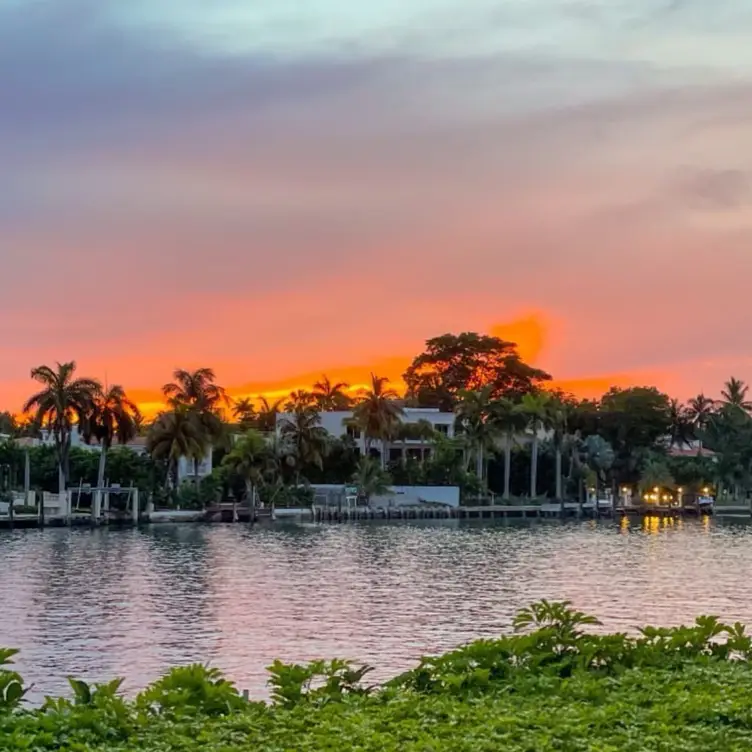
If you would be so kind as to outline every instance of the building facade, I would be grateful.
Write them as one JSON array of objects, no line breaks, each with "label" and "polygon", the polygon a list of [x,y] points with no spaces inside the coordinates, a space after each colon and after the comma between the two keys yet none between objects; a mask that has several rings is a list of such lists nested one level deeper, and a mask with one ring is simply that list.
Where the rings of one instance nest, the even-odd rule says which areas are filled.
[{"label": "building facade", "polygon": [[[455,437],[455,417],[453,413],[431,408],[404,408],[402,419],[403,426],[416,426],[428,423],[435,432],[450,438]],[[365,438],[360,431],[349,425],[354,413],[349,411],[330,411],[320,413],[319,425],[334,437],[341,438],[348,436],[354,441],[361,454],[365,454]],[[432,442],[428,437],[409,436],[409,432],[405,432],[405,437],[390,443],[387,448],[387,461],[392,462],[404,458],[425,459],[430,455]],[[285,421],[294,421],[294,415],[287,413],[278,413],[276,417],[276,426],[278,434]],[[381,441],[371,441],[371,450],[380,454],[385,451]]]}]

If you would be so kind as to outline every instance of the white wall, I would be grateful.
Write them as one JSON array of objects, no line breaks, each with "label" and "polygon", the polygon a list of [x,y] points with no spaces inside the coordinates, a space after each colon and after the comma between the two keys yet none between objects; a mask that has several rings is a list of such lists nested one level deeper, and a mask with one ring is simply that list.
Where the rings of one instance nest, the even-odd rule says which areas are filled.
[{"label": "white wall", "polygon": [[[391,486],[389,492],[373,499],[371,505],[380,506],[388,506],[413,505],[423,502],[441,503],[454,507],[460,506],[460,489],[456,486]],[[333,484],[314,484],[310,486],[316,492],[325,493],[329,491],[344,494],[344,486]]]},{"label": "white wall", "polygon": [[[194,460],[182,456],[179,461],[177,470],[178,474],[178,483],[187,479],[191,479],[195,477]],[[211,474],[212,470],[212,455],[213,451],[211,446],[202,460],[199,461],[198,474],[201,479]]]},{"label": "white wall", "polygon": [[[414,424],[422,420],[430,423],[436,428],[446,426],[447,437],[453,437],[455,417],[453,413],[443,412],[437,409],[427,408],[405,408],[402,421],[407,424]],[[341,438],[347,435],[346,421],[352,418],[353,412],[349,411],[326,411],[320,413],[319,425],[333,436]],[[278,432],[285,420],[294,420],[293,416],[287,413],[277,413],[276,422]],[[398,443],[407,447],[425,445],[426,442],[418,440],[411,440]],[[363,435],[355,438],[356,444],[364,454],[365,448],[365,441]],[[381,442],[375,441],[371,443],[374,450],[381,451]]]}]

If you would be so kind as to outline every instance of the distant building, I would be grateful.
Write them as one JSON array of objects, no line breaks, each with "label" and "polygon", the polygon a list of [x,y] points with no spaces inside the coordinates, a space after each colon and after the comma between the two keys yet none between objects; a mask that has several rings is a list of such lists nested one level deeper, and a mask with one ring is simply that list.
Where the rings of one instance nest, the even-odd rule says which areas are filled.
[{"label": "distant building", "polygon": [[[417,425],[421,422],[429,423],[436,432],[450,438],[455,437],[455,415],[450,412],[445,412],[432,408],[405,408],[401,419],[404,425]],[[351,437],[361,454],[365,454],[365,439],[360,431],[348,425],[353,416],[353,411],[329,411],[320,413],[319,425],[336,438]],[[386,461],[393,462],[405,458],[426,459],[431,453],[431,441],[427,438],[407,438],[389,443],[389,455]],[[289,413],[278,413],[276,417],[276,427],[278,433],[285,421],[294,421],[294,416]],[[382,442],[375,440],[371,442],[371,449],[381,454],[383,451]]]},{"label": "distant building", "polygon": [[[18,445],[29,447],[38,446],[54,446],[54,434],[48,429],[42,429],[38,438],[25,437],[17,440]],[[178,483],[195,478],[196,472],[194,461],[182,456],[178,462]],[[71,446],[81,449],[94,452],[101,452],[101,446],[96,442],[88,444],[84,441],[77,426],[73,426],[71,433]],[[115,444],[112,448],[124,447],[140,455],[144,455],[147,451],[147,439],[143,436],[137,436],[131,441],[124,444]],[[212,449],[210,446],[205,456],[198,462],[198,478],[203,478],[211,474],[213,468],[212,457]],[[0,434],[0,441],[4,438]]]}]

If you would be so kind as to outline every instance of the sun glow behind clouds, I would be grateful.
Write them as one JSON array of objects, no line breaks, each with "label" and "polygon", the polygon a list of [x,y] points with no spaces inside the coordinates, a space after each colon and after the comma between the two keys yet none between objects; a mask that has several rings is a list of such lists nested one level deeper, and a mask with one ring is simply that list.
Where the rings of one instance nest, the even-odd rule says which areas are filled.
[{"label": "sun glow behind clouds", "polygon": [[[332,363],[332,367],[316,371],[308,371],[291,374],[289,378],[241,383],[229,375],[218,373],[218,380],[226,386],[229,394],[233,400],[249,398],[257,402],[264,398],[271,404],[279,400],[285,400],[291,392],[299,390],[311,390],[316,382],[326,375],[332,383],[344,382],[349,385],[348,393],[354,396],[371,385],[371,374],[389,378],[391,386],[401,393],[406,389],[402,376],[415,355],[404,354],[375,360],[371,364],[355,365]],[[544,369],[551,368],[546,359],[546,346],[556,328],[551,318],[538,311],[523,314],[509,321],[495,324],[489,328],[489,334],[516,343],[522,359],[531,364]],[[598,376],[556,379],[550,385],[583,398],[597,398],[613,386],[626,387],[641,383],[638,375],[615,374]],[[131,390],[132,395],[145,415],[152,416],[165,408],[159,391],[146,389]],[[646,373],[644,383],[649,383],[651,375]]]}]

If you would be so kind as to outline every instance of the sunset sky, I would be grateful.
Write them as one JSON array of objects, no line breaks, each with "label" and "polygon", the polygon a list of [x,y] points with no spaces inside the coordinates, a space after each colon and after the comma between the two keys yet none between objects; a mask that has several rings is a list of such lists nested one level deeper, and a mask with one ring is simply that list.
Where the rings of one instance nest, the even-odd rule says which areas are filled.
[{"label": "sunset sky", "polygon": [[371,369],[396,378],[429,336],[472,329],[518,337],[524,353],[581,394],[618,384],[652,382],[684,398],[701,390],[715,395],[726,377],[752,378],[752,3],[730,0],[387,0],[365,3],[328,0],[0,0],[0,408],[16,409],[30,390],[29,369],[43,362],[77,359],[82,373],[122,384],[148,404],[175,367],[211,366],[234,394],[303,386],[321,372],[361,382]]}]

